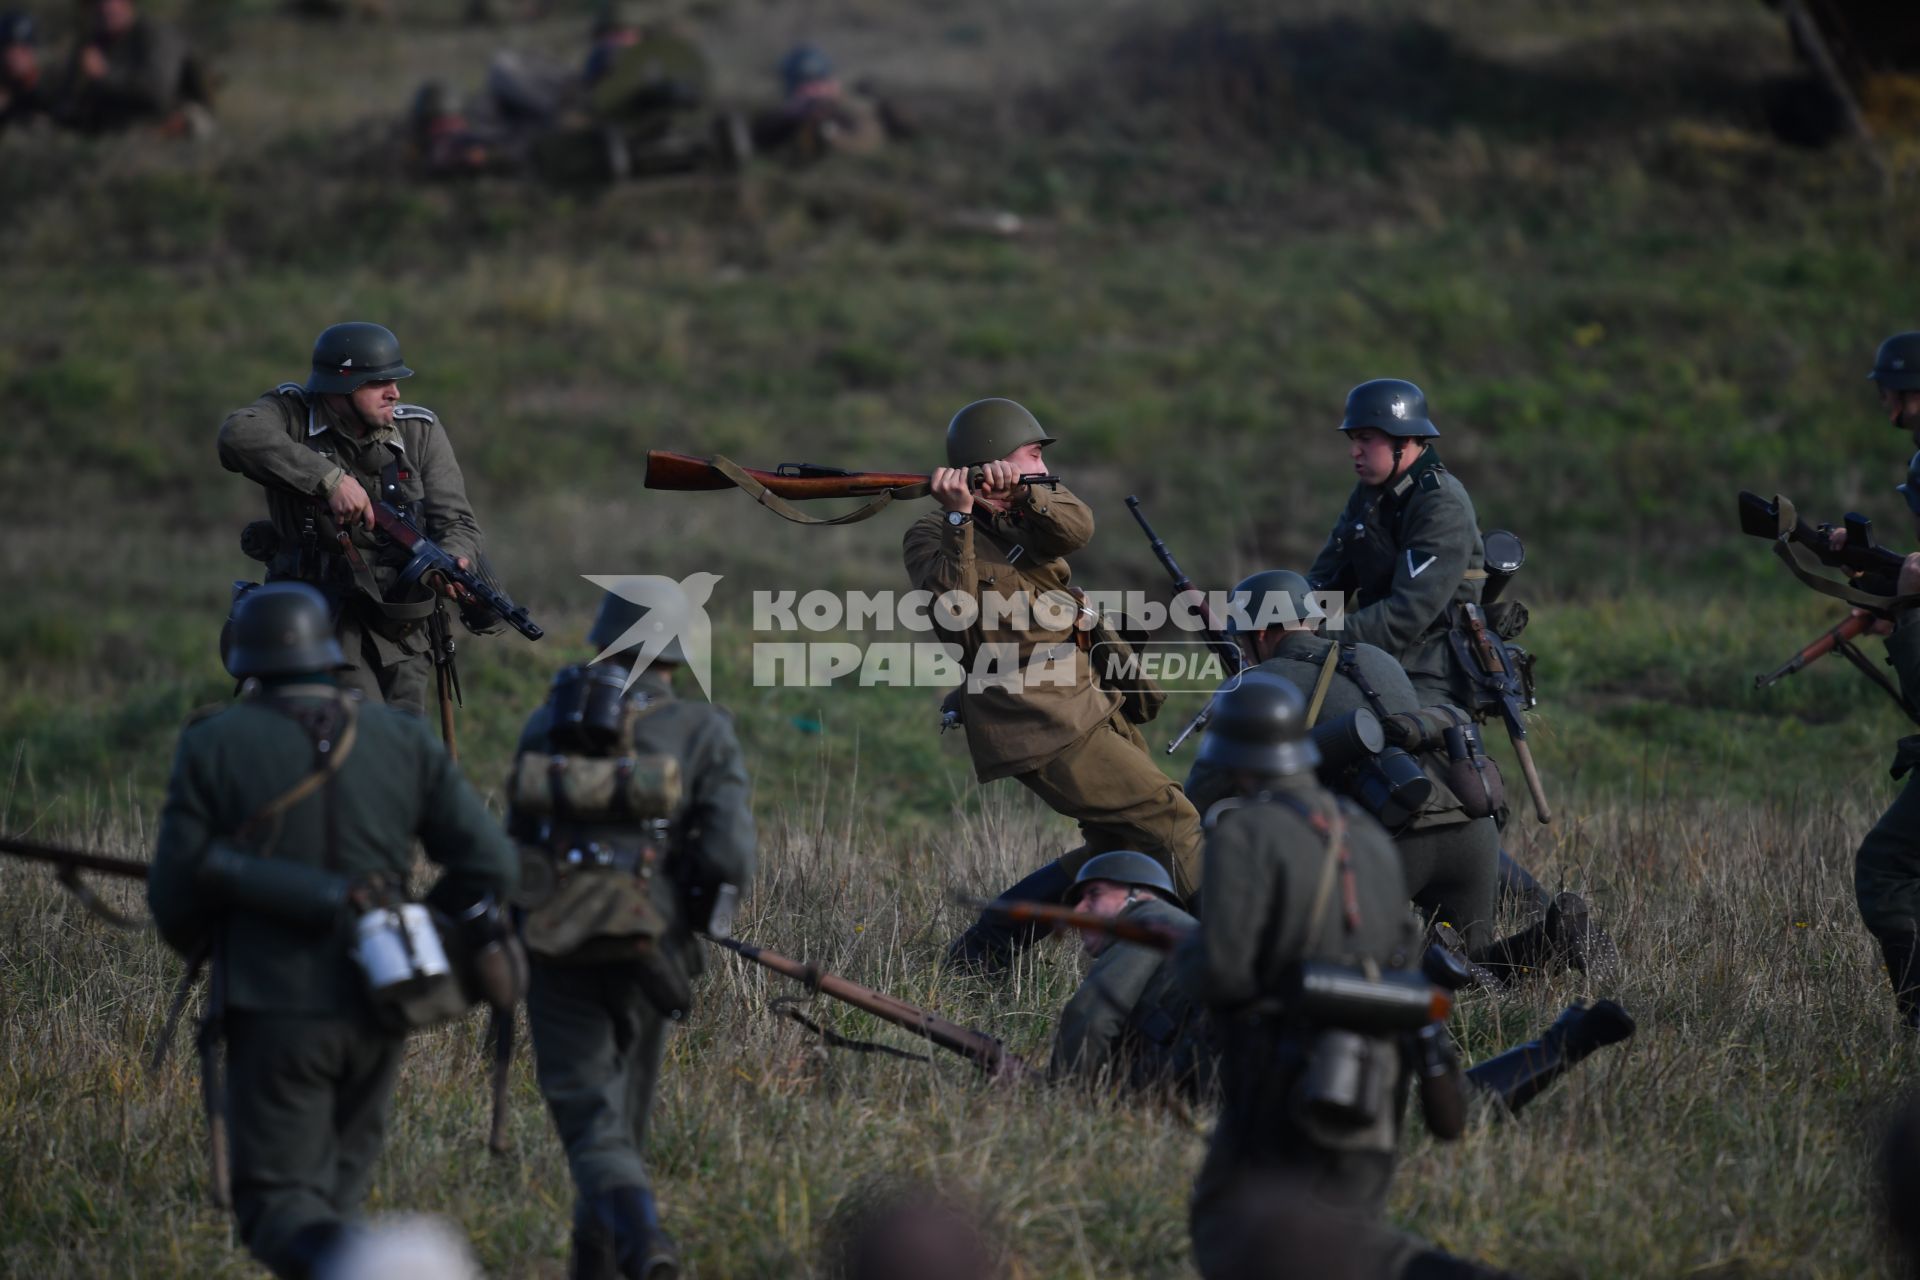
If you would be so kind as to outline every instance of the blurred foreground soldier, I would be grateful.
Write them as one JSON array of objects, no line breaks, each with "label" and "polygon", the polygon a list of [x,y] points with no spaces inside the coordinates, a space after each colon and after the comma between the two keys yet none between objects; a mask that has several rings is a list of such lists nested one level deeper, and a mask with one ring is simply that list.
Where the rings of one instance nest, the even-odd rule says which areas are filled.
[{"label": "blurred foreground soldier", "polygon": [[690,606],[677,584],[662,578],[633,578],[604,599],[587,640],[601,651],[594,663],[563,669],[522,733],[508,787],[509,827],[522,848],[526,943],[534,964],[528,1006],[539,1084],[566,1152],[576,1191],[570,1276],[575,1280],[663,1280],[678,1274],[675,1246],[661,1229],[642,1152],[670,1023],[686,1017],[705,955],[697,934],[730,934],[734,902],[753,874],[756,843],[745,764],[728,714],[719,707],[675,698],[672,674],[687,660],[678,639]]},{"label": "blurred foreground soldier", "polygon": [[[1248,1190],[1280,1177],[1297,1185],[1314,1210],[1359,1228],[1379,1221],[1395,1165],[1401,1124],[1415,1063],[1406,1033],[1367,1032],[1309,1018],[1299,1000],[1304,967],[1311,963],[1356,969],[1375,981],[1418,965],[1420,943],[1397,853],[1378,824],[1316,783],[1317,751],[1305,728],[1306,698],[1285,679],[1254,674],[1220,696],[1201,756],[1233,779],[1237,795],[1211,808],[1205,847],[1207,907],[1195,944],[1201,952],[1201,989],[1222,1046],[1222,1110],[1193,1193],[1190,1224],[1196,1264],[1205,1278],[1287,1273],[1243,1205]],[[1345,1260],[1357,1276],[1489,1275],[1390,1233],[1348,1230]],[[1439,1260],[1462,1270],[1419,1269]]]},{"label": "blurred foreground soldier", "polygon": [[[1442,463],[1432,442],[1440,436],[1420,387],[1401,379],[1374,379],[1351,389],[1339,429],[1346,437],[1358,483],[1307,576],[1316,589],[1350,593],[1341,641],[1381,648],[1404,668],[1423,705],[1451,705],[1473,711],[1480,703],[1454,637],[1461,605],[1479,605],[1486,580],[1485,550],[1473,504],[1464,486]],[[1548,897],[1533,877],[1503,852],[1499,856],[1502,889],[1541,909]],[[1493,630],[1509,641],[1525,626],[1525,609],[1505,606],[1487,616]]]},{"label": "blurred foreground soldier", "polygon": [[[406,600],[386,599],[409,560],[409,552],[373,529],[372,501],[385,501],[412,517],[424,532],[467,567],[481,558],[482,539],[447,432],[432,410],[401,403],[397,380],[411,377],[394,334],[377,324],[350,322],[326,328],[316,340],[308,382],[283,384],[225,419],[217,444],[222,465],[266,487],[268,520],[247,526],[241,541],[247,555],[267,565],[267,581],[296,580],[311,584],[328,596],[346,662],[341,681],[367,698],[422,715],[436,632],[445,645],[447,622],[432,594],[422,589]],[[502,629],[497,619],[464,609],[461,616],[469,629],[482,634]]]},{"label": "blurred foreground soldier", "polygon": [[445,872],[428,899],[464,919],[493,921],[518,880],[514,847],[420,721],[353,697],[335,678],[344,661],[321,594],[300,583],[277,583],[254,590],[237,608],[229,665],[256,686],[237,702],[188,726],[177,747],[148,886],[149,904],[163,939],[184,957],[212,951],[210,1017],[225,1019],[233,1206],[242,1240],[277,1277],[323,1276],[371,1182],[408,1030],[464,1011],[446,950],[421,906],[404,903],[414,840]]},{"label": "blurred foreground soldier", "polygon": [[89,0],[90,28],[69,69],[60,111],[63,124],[90,133],[117,131],[138,124],[155,124],[167,133],[198,137],[211,132],[210,97],[204,74],[183,37],[174,27],[139,12],[136,0]]},{"label": "blurred foreground soldier", "polygon": [[1879,1153],[1883,1219],[1900,1254],[1902,1267],[1896,1274],[1920,1280],[1920,1098],[1909,1097],[1894,1117],[1884,1137]]},{"label": "blurred foreground soldier", "polygon": [[[1204,1014],[1195,997],[1199,987],[1195,950],[1189,948],[1168,952],[1117,940],[1108,934],[1088,931],[1082,937],[1094,964],[1061,1015],[1055,1037],[1050,1075],[1054,1078],[1110,1079],[1132,1092],[1170,1089],[1195,1101],[1210,1091],[1216,1065]],[[1183,929],[1193,929],[1197,921],[1181,909],[1171,879],[1162,864],[1136,851],[1111,851],[1088,860],[1079,871],[1066,902],[1080,912]]]},{"label": "blurred foreground soldier", "polygon": [[754,120],[753,139],[756,152],[783,152],[798,161],[814,161],[836,151],[862,155],[878,150],[887,140],[885,117],[882,107],[862,93],[843,87],[828,56],[816,46],[805,44],[794,47],[782,60],[780,68],[785,98],[780,110],[763,114]]},{"label": "blurred foreground soldier", "polygon": [[[1180,896],[1191,902],[1199,886],[1199,819],[1181,790],[1158,769],[1135,722],[1156,712],[1099,682],[1086,649],[1092,635],[1071,592],[1068,556],[1086,546],[1093,533],[1092,511],[1064,487],[1022,485],[1020,476],[1046,472],[1042,451],[1056,441],[1027,409],[1009,399],[989,398],[962,407],[947,426],[947,466],[935,470],[930,489],[941,509],[918,519],[904,535],[904,562],[912,586],[937,598],[950,591],[969,596],[980,606],[969,626],[942,633],[960,646],[965,682],[948,700],[962,724],[977,777],[983,783],[1010,776],[1081,827],[1083,844],[1006,891],[1002,897],[1059,902],[1088,858],[1117,848],[1143,851],[1169,870]],[[950,954],[957,962],[999,968],[1038,937],[1038,929],[982,918],[956,941]],[[972,468],[982,469],[982,489],[968,487]]]},{"label": "blurred foreground soldier", "polygon": [[33,125],[46,119],[50,105],[39,60],[37,25],[29,13],[14,11],[0,14],[0,135],[9,129]]},{"label": "blurred foreground soldier", "polygon": [[834,1211],[824,1232],[822,1270],[829,1280],[1005,1280],[1009,1273],[1004,1257],[971,1208],[934,1187],[915,1181],[897,1185],[883,1180],[855,1189]]},{"label": "blurred foreground soldier", "polygon": [[[1920,766],[1920,735],[1899,740],[1892,768],[1893,777],[1907,780],[1893,803],[1866,836],[1856,855],[1854,879],[1856,896],[1863,921],[1879,943],[1902,1020],[1920,1030]],[[1899,611],[1885,637],[1889,662],[1895,667],[1902,693],[1910,700],[1920,696],[1920,608]],[[1907,556],[1895,588],[1902,597],[1920,593],[1920,552]]]}]

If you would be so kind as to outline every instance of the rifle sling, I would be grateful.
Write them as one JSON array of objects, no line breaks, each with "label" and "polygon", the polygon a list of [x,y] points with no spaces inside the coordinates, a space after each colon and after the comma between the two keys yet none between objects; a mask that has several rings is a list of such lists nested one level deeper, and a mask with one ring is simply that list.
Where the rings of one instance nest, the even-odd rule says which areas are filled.
[{"label": "rifle sling", "polygon": [[1304,726],[1308,731],[1313,728],[1321,711],[1335,671],[1341,646],[1331,642],[1326,654],[1308,706]]},{"label": "rifle sling", "polygon": [[64,864],[56,874],[57,883],[76,898],[86,910],[112,927],[128,931],[141,931],[148,927],[150,921],[125,915],[108,906],[80,877],[80,868]]},{"label": "rifle sling", "polygon": [[1773,548],[1795,577],[1817,592],[1842,601],[1850,605],[1888,614],[1920,605],[1920,595],[1886,596],[1861,590],[1848,584],[1837,582],[1816,572],[1823,564],[1811,551],[1795,543],[1786,534],[1774,540]]},{"label": "rifle sling", "polygon": [[863,506],[832,518],[819,518],[807,514],[787,500],[773,493],[762,483],[743,468],[724,456],[716,455],[710,464],[740,489],[753,496],[756,502],[790,522],[808,525],[843,525],[861,522],[876,515],[896,499],[913,499],[930,494],[930,482],[923,482],[884,491]]},{"label": "rifle sling", "polygon": [[795,1006],[803,1001],[801,997],[784,996],[774,999],[768,1006],[770,1013],[789,1018],[818,1037],[822,1047],[843,1049],[866,1054],[878,1054],[921,1062],[932,1062],[931,1056],[912,1052],[879,1042],[855,1040],[823,1027],[805,1015]]}]

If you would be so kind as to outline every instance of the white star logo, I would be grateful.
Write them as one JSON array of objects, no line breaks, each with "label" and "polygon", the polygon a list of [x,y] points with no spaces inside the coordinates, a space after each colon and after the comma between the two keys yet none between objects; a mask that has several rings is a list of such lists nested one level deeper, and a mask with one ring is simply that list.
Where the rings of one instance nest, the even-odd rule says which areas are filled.
[{"label": "white star logo", "polygon": [[601,576],[583,575],[589,582],[644,609],[644,615],[591,660],[595,663],[637,647],[624,688],[629,688],[674,639],[679,641],[683,659],[704,694],[711,700],[711,625],[705,606],[722,575],[696,571],[680,582],[658,575]]}]

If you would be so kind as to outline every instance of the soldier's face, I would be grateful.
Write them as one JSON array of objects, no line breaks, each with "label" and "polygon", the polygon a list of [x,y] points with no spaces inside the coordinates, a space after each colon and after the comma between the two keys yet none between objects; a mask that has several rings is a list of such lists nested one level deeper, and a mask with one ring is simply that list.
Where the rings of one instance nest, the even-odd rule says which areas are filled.
[{"label": "soldier's face", "polygon": [[0,57],[0,73],[13,83],[27,83],[37,78],[38,62],[34,46],[22,43],[7,45]]},{"label": "soldier's face", "polygon": [[391,426],[394,410],[401,401],[396,380],[383,380],[366,383],[351,393],[349,399],[360,420],[371,430]]},{"label": "soldier's face", "polygon": [[[1093,880],[1086,883],[1074,905],[1078,911],[1107,918],[1115,916],[1126,907],[1133,893],[1129,886],[1102,880]],[[1110,935],[1091,930],[1082,930],[1083,943],[1090,954],[1097,956],[1112,942]]]},{"label": "soldier's face", "polygon": [[1042,456],[1044,446],[1037,442],[1029,442],[1012,451],[1004,460],[1012,464],[1022,474],[1031,474],[1042,473],[1046,470]]},{"label": "soldier's face", "polygon": [[1384,484],[1393,476],[1396,464],[1394,454],[1395,438],[1373,428],[1360,428],[1346,432],[1348,449],[1355,473],[1362,483],[1370,485]]},{"label": "soldier's face", "polygon": [[1920,390],[1896,390],[1882,386],[1879,390],[1880,403],[1890,422],[1894,425],[1920,432]]}]

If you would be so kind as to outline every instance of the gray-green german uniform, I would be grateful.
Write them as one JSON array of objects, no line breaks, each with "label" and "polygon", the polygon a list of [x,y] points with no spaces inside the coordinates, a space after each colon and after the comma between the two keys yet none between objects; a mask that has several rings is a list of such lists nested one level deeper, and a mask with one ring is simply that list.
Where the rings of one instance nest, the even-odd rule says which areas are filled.
[{"label": "gray-green german uniform", "polygon": [[[1894,761],[1893,777],[1907,779],[1891,806],[1868,833],[1858,851],[1855,864],[1855,889],[1862,920],[1880,943],[1901,1012],[1910,1023],[1920,1026],[1920,887],[1920,767],[1920,734],[1901,739]],[[1894,666],[1903,694],[1911,701],[1920,700],[1920,608],[1899,613],[1893,633],[1886,638],[1889,662]]]},{"label": "gray-green german uniform", "polygon": [[[645,965],[625,959],[567,960],[538,953],[531,924],[527,941],[533,962],[528,1007],[540,1087],[564,1147],[577,1192],[583,1201],[616,1188],[650,1186],[642,1152],[671,1017],[647,996],[651,985]],[[747,887],[757,854],[748,773],[728,713],[714,705],[675,699],[669,680],[656,667],[640,675],[627,696],[634,715],[629,741],[630,757],[667,756],[676,761],[681,786],[661,864],[649,867],[648,894],[663,931],[656,944],[660,960],[691,979],[704,969],[704,950],[684,909],[678,886],[690,880]],[[548,827],[516,807],[508,821],[525,858],[552,857],[558,844],[623,849],[657,844],[657,833],[617,820]],[[528,720],[517,747],[523,757],[554,753],[551,702]]]},{"label": "gray-green german uniform", "polygon": [[1394,1168],[1411,1067],[1397,1037],[1363,1037],[1370,1119],[1335,1121],[1309,1111],[1300,1095],[1322,1031],[1288,1010],[1285,997],[1299,964],[1310,960],[1397,971],[1418,965],[1420,930],[1407,907],[1408,895],[1393,841],[1368,817],[1301,774],[1278,780],[1259,798],[1227,800],[1209,810],[1205,854],[1208,905],[1195,943],[1201,951],[1201,991],[1221,1047],[1222,1110],[1193,1193],[1190,1226],[1196,1262],[1203,1277],[1242,1274],[1245,1224],[1236,1212],[1235,1197],[1249,1179],[1288,1178],[1330,1210],[1369,1219],[1381,1213]]},{"label": "gray-green german uniform", "polygon": [[421,720],[351,698],[352,741],[339,728],[348,694],[326,682],[303,677],[267,683],[263,690],[190,725],[179,738],[148,885],[149,904],[164,941],[185,956],[211,941],[224,979],[233,1202],[241,1236],[253,1254],[276,1271],[287,1265],[284,1251],[302,1229],[340,1222],[364,1200],[382,1140],[405,1036],[375,1024],[351,951],[356,931],[349,911],[332,928],[306,927],[211,902],[200,873],[213,843],[232,839],[265,805],[292,789],[344,742],[346,753],[331,779],[239,845],[242,853],[330,870],[351,881],[404,886],[417,838],[429,859],[444,868],[442,886],[460,900],[508,896],[517,884],[518,864],[512,844]]},{"label": "gray-green german uniform", "polygon": [[1472,687],[1447,638],[1461,602],[1479,602],[1484,584],[1484,549],[1473,504],[1464,486],[1442,464],[1432,444],[1391,486],[1357,485],[1321,552],[1306,575],[1316,589],[1351,593],[1340,640],[1377,646],[1401,664],[1425,706],[1444,703],[1471,708],[1474,704]]},{"label": "gray-green german uniform", "polygon": [[[123,129],[140,122],[165,120],[190,95],[192,68],[191,52],[182,34],[170,25],[143,14],[125,34],[111,40],[97,36],[77,48],[67,75],[65,97],[56,110],[64,124],[87,133]],[[81,54],[88,48],[98,49],[106,62],[106,74],[96,79],[85,76],[80,69]]]},{"label": "gray-green german uniform", "polygon": [[482,539],[447,432],[434,413],[417,405],[399,405],[391,426],[362,435],[330,408],[323,397],[286,383],[229,416],[218,433],[221,464],[266,487],[268,514],[278,545],[268,548],[267,581],[294,579],[309,582],[326,594],[334,609],[338,637],[350,667],[341,673],[342,682],[366,696],[419,715],[424,712],[430,665],[429,618],[436,604],[424,586],[400,604],[380,600],[409,561],[407,552],[378,531],[357,525],[350,531],[362,568],[340,549],[326,497],[350,474],[374,501],[387,501],[411,515],[427,536],[453,555],[480,564]]},{"label": "gray-green german uniform", "polygon": [[1095,528],[1091,510],[1064,487],[1026,488],[1006,512],[993,512],[976,503],[971,520],[954,525],[938,510],[911,524],[904,538],[904,562],[913,587],[939,596],[955,590],[976,598],[1024,599],[1024,617],[983,607],[968,628],[937,633],[960,646],[962,665],[972,677],[960,699],[961,717],[976,775],[982,783],[1011,776],[1081,828],[1083,845],[1059,858],[1059,868],[1069,879],[1091,856],[1125,848],[1146,853],[1169,867],[1180,895],[1190,899],[1199,885],[1200,819],[1178,785],[1161,772],[1137,727],[1122,714],[1120,695],[1097,681],[1088,654],[1076,643],[1075,610],[1064,594],[1072,575],[1066,557],[1088,544]]},{"label": "gray-green german uniform", "polygon": [[[1216,1062],[1204,1011],[1196,1001],[1198,952],[1189,948],[1169,953],[1116,939],[1097,959],[1062,1013],[1056,1032],[1050,1074],[1054,1079],[1107,1077],[1134,1091],[1171,1088],[1196,1099],[1210,1091]],[[1117,918],[1190,931],[1198,925],[1194,917],[1158,898],[1142,897],[1122,910]]]},{"label": "gray-green german uniform", "polygon": [[[1469,819],[1433,761],[1422,759],[1435,792],[1426,809],[1395,837],[1408,887],[1423,916],[1452,924],[1473,949],[1490,942],[1498,883],[1499,834],[1491,817]],[[1316,720],[1322,724],[1363,708],[1391,716],[1418,712],[1423,705],[1406,672],[1387,653],[1372,644],[1358,643],[1347,653],[1331,639],[1303,632],[1289,632],[1273,654],[1254,669],[1282,676],[1310,695],[1317,686],[1330,656],[1335,666]],[[1210,765],[1196,761],[1186,779],[1186,792],[1202,812],[1234,792],[1230,776]],[[1380,700],[1378,707],[1365,695],[1362,680]],[[1342,670],[1351,662],[1359,678]]]}]

